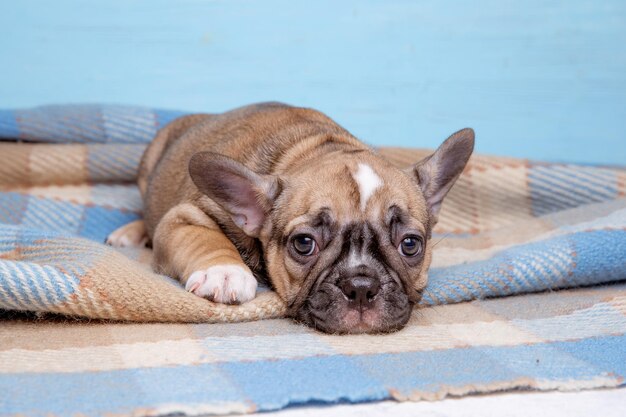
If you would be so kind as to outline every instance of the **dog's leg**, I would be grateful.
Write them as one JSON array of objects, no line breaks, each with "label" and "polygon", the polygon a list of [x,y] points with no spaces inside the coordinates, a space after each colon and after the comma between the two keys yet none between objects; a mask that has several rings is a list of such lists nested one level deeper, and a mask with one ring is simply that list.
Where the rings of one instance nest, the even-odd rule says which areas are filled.
[{"label": "dog's leg", "polygon": [[225,236],[218,225],[201,210],[192,204],[181,204],[171,209],[158,224],[153,240],[155,268],[159,271],[179,279],[188,291],[216,302],[231,304],[245,302],[255,297],[257,282],[250,269],[246,266],[233,243]]},{"label": "dog's leg", "polygon": [[107,237],[106,242],[108,244],[115,247],[143,247],[148,243],[149,239],[146,230],[144,220],[136,220],[117,229]]}]

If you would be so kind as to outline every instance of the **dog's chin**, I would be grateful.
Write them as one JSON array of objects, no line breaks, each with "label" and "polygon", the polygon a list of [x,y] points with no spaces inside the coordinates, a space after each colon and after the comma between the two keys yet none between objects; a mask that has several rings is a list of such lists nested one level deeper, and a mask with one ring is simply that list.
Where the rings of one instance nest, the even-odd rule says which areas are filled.
[{"label": "dog's chin", "polygon": [[382,319],[380,315],[372,311],[367,311],[361,312],[354,310],[348,310],[344,316],[337,320],[320,320],[316,318],[312,318],[308,324],[318,330],[331,334],[379,334],[395,332],[403,328],[409,320],[411,310],[407,309],[400,320],[396,320],[392,323],[387,323]]},{"label": "dog's chin", "polygon": [[413,305],[405,294],[400,295],[394,294],[394,303],[389,302],[382,296],[371,305],[366,308],[353,306],[342,297],[333,300],[324,307],[315,305],[314,297],[299,310],[296,319],[318,330],[332,334],[376,334],[393,332],[402,329],[409,320]]}]

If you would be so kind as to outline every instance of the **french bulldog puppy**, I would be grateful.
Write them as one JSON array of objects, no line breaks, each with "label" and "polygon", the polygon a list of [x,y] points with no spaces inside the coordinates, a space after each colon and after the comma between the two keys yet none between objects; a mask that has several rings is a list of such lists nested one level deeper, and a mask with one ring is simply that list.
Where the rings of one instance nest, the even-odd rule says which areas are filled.
[{"label": "french bulldog puppy", "polygon": [[145,206],[144,219],[121,228],[109,237],[109,243],[120,246],[152,242],[155,271],[178,278],[188,291],[217,303],[243,303],[254,298],[258,280],[269,284],[285,302],[290,316],[315,328],[330,333],[373,333],[397,330],[405,325],[427,282],[427,273],[431,260],[430,239],[443,199],[463,170],[473,150],[475,133],[469,128],[451,135],[433,154],[403,171],[395,167],[319,111],[274,103],[264,103],[244,107],[221,114],[197,114],[179,118],[162,129],[146,150],[140,166],[138,182]]}]

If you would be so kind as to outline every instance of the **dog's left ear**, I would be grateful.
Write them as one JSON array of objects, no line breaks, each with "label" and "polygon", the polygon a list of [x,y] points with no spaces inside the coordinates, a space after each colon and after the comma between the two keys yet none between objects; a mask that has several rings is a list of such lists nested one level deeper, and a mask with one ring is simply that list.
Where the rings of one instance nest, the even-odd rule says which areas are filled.
[{"label": "dog's left ear", "polygon": [[234,223],[248,235],[254,237],[258,237],[275,199],[280,192],[280,184],[277,178],[273,176],[258,174],[237,161],[223,155],[211,152],[200,152],[193,155],[189,162],[189,172],[193,181],[200,191],[209,197],[229,213]]},{"label": "dog's left ear", "polygon": [[453,134],[431,155],[422,160],[408,170],[409,174],[414,177],[422,191],[426,201],[433,224],[437,221],[442,201],[462,172],[466,165],[473,151],[474,145],[474,131],[470,128],[465,128]]}]

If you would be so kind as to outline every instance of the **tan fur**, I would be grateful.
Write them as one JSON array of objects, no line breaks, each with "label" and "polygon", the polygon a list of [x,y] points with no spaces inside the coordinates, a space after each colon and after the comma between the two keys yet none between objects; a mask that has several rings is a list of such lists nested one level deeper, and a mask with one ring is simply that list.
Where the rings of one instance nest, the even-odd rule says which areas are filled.
[{"label": "tan fur", "polygon": [[145,227],[145,222],[142,220],[136,220],[121,227],[116,230],[107,237],[106,243],[116,247],[139,246],[143,246],[149,241]]},{"label": "tan fur", "polygon": [[[239,251],[253,252],[255,242],[237,228],[219,206],[201,194],[191,180],[187,171],[187,162],[193,154],[205,150],[211,150],[232,158],[259,172],[267,171],[264,167],[276,153],[284,153],[277,165],[272,174],[287,174],[296,161],[316,158],[321,146],[332,136],[332,140],[347,147],[368,150],[365,146],[323,114],[313,110],[288,107],[277,104],[268,103],[244,108],[220,115],[192,115],[179,118],[160,131],[146,151],[141,163],[138,181],[145,203],[145,216],[146,228],[155,249],[155,266],[158,271],[170,274],[184,283],[191,270],[203,269],[220,262],[246,265],[231,241],[237,242]],[[250,253],[247,264],[256,273],[260,253]],[[276,148],[266,155],[262,152],[268,137],[273,137]],[[210,254],[218,248],[224,248],[230,255],[218,257]],[[288,277],[277,277],[276,284],[278,290],[281,286],[280,282]],[[292,211],[284,212],[285,218],[291,218]],[[224,230],[219,228],[218,223],[226,226]],[[230,239],[225,236],[219,232],[226,232]]]},{"label": "tan fur", "polygon": [[184,203],[171,208],[158,224],[153,235],[155,264],[155,268],[159,272],[176,277],[184,284],[189,276],[195,271],[207,269],[212,266],[230,264],[241,265],[247,269],[236,248],[220,229],[218,225],[195,205]]},{"label": "tan fur", "polygon": [[173,121],[160,130],[145,152],[140,162],[138,173],[138,185],[142,196],[145,196],[148,185],[148,179],[155,166],[167,149],[174,141],[182,136],[189,128],[198,123],[211,117],[211,115],[197,114],[181,117]]},{"label": "tan fur", "polygon": [[[245,107],[219,115],[192,115],[179,118],[160,131],[147,149],[141,162],[138,181],[145,205],[145,231],[152,241],[156,270],[177,278],[184,283],[194,271],[203,270],[216,265],[240,265],[256,275],[268,274],[275,291],[289,304],[297,303],[303,292],[303,266],[287,256],[285,247],[271,238],[280,230],[284,235],[304,224],[323,207],[328,208],[337,222],[366,221],[381,224],[392,205],[410,214],[410,227],[428,237],[434,223],[412,171],[401,171],[320,112],[273,103]],[[198,190],[188,171],[191,157],[201,151],[210,151],[233,159],[264,178],[278,178],[281,192],[258,236],[252,237],[235,224],[224,208]],[[417,272],[402,263],[396,266],[416,290],[409,295],[414,301],[426,284],[431,257],[431,246],[426,245],[424,258]],[[381,181],[379,185],[361,208],[358,183],[354,178],[360,164],[367,164]]]},{"label": "tan fur", "polygon": [[[369,150],[367,152],[359,153],[347,158],[344,154],[326,155],[316,161],[311,161],[298,178],[293,183],[292,190],[294,194],[290,200],[298,203],[288,205],[281,214],[281,221],[285,221],[315,212],[323,206],[329,206],[334,215],[340,222],[357,221],[363,219],[380,219],[386,212],[386,208],[393,203],[407,209],[412,209],[411,214],[416,219],[415,224],[416,228],[424,232],[428,217],[424,203],[416,189],[416,185],[405,175]],[[301,283],[292,281],[292,277],[297,277],[299,265],[284,255],[285,247],[277,247],[267,252],[267,256],[277,260],[285,258],[286,262],[268,262],[270,275],[278,293],[286,299],[293,298],[298,291]],[[370,199],[365,212],[361,212],[357,186],[352,179],[351,173],[357,170],[358,163],[366,163],[377,169],[377,173],[383,180],[383,185]],[[426,277],[415,280],[420,289],[424,287]],[[422,274],[429,266],[425,264]],[[348,166],[349,172],[345,171]]]}]

